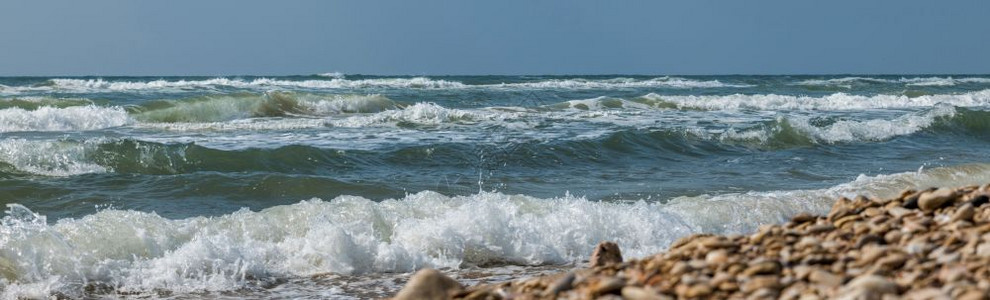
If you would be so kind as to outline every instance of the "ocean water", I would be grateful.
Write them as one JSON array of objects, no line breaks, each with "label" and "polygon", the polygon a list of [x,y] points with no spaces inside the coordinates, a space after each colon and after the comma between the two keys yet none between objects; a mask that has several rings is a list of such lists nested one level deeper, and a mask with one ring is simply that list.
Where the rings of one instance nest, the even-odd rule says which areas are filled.
[{"label": "ocean water", "polygon": [[424,267],[441,268],[466,283],[540,274],[580,264],[600,240],[618,241],[626,257],[642,257],[662,250],[677,238],[690,233],[749,233],[761,224],[780,222],[798,212],[826,213],[835,197],[861,194],[886,197],[906,188],[990,183],[990,75],[814,76],[368,76],[335,74],[305,76],[0,78],[0,200],[5,210],[0,221],[0,294],[4,298],[61,296],[74,297],[195,298],[360,298],[390,295],[410,272]]}]

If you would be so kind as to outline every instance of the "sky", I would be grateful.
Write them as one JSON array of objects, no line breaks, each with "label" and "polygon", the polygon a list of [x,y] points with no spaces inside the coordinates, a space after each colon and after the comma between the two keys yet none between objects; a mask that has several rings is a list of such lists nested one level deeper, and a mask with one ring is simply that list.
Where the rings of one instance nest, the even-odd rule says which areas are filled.
[{"label": "sky", "polygon": [[697,0],[672,1],[510,0],[486,1],[374,1],[289,0],[285,1],[229,0],[109,1],[46,0],[0,1],[0,76],[113,75],[299,75],[331,72],[390,75],[583,74],[984,74],[990,73],[990,1],[850,0],[715,1]]}]

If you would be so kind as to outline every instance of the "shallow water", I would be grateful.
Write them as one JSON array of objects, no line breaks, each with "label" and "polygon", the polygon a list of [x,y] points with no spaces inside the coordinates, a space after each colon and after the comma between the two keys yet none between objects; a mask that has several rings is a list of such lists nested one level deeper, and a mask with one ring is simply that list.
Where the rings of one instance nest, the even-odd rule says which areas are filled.
[{"label": "shallow water", "polygon": [[196,77],[0,78],[0,201],[8,206],[0,227],[0,287],[5,297],[45,295],[163,297],[297,297],[323,290],[322,296],[362,297],[358,287],[404,279],[405,273],[425,267],[443,268],[467,281],[470,274],[517,272],[529,276],[578,264],[599,240],[617,240],[628,257],[641,257],[661,250],[678,237],[694,232],[744,233],[802,211],[825,213],[835,197],[860,193],[888,197],[905,188],[990,182],[990,76],[957,75],[879,76],[472,76],[402,77],[326,74],[283,77]]}]

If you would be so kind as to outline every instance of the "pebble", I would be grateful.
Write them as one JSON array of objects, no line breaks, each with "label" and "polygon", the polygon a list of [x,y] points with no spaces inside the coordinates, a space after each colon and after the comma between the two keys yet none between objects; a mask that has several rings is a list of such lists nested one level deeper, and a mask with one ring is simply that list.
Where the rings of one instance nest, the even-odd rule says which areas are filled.
[{"label": "pebble", "polygon": [[941,207],[945,204],[948,203],[956,197],[956,193],[954,190],[947,188],[941,188],[934,191],[924,193],[919,196],[918,201],[918,207],[925,211],[931,211]]},{"label": "pebble", "polygon": [[591,256],[590,263],[590,267],[594,268],[595,267],[604,266],[610,264],[614,264],[621,263],[623,259],[622,260],[621,252],[617,244],[613,242],[606,241],[598,244],[595,248]]},{"label": "pebble", "polygon": [[462,290],[463,288],[460,283],[444,275],[438,271],[433,269],[422,269],[414,274],[403,288],[393,299],[398,300],[436,299],[448,299],[454,294]]}]

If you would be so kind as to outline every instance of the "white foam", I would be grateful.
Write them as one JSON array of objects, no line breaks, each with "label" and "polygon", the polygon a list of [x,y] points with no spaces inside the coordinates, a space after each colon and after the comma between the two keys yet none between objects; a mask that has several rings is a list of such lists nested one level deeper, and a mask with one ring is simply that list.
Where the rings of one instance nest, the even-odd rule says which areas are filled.
[{"label": "white foam", "polygon": [[942,103],[955,106],[968,107],[985,106],[990,105],[990,89],[960,94],[948,94],[926,95],[915,97],[896,95],[880,95],[868,96],[837,93],[821,97],[796,96],[772,94],[764,94],[750,95],[738,94],[719,96],[664,96],[652,93],[642,97],[645,99],[673,105],[681,108],[711,110],[822,110],[843,111],[873,109],[909,108],[928,107]]},{"label": "white foam", "polygon": [[301,105],[316,115],[329,115],[347,113],[370,113],[399,108],[395,102],[388,98],[379,94],[361,95],[335,95],[329,96],[305,94],[294,95]]},{"label": "white foam", "polygon": [[581,89],[635,88],[654,87],[679,88],[737,88],[752,87],[752,85],[744,84],[729,84],[714,80],[703,81],[676,77],[665,77],[667,76],[648,79],[618,78],[593,80],[585,79],[552,79],[543,81],[533,82],[502,84],[497,86],[501,87],[544,88]]},{"label": "white foam", "polygon": [[480,121],[500,121],[519,115],[519,113],[491,110],[467,110],[446,108],[434,103],[417,103],[400,110],[389,110],[367,115],[357,115],[340,119],[332,118],[325,121],[328,125],[336,127],[347,127],[351,128],[375,126],[395,126],[401,124],[410,124],[434,126],[448,124],[470,124]]},{"label": "white foam", "polygon": [[10,206],[0,228],[0,284],[7,298],[51,292],[36,289],[54,289],[75,296],[85,283],[102,282],[127,292],[173,291],[178,293],[240,289],[253,280],[310,276],[327,272],[349,274],[410,271],[424,267],[449,268],[506,263],[527,265],[556,264],[584,260],[598,241],[616,240],[627,257],[642,257],[662,250],[678,237],[697,232],[732,234],[752,232],[758,224],[777,223],[798,212],[826,213],[835,197],[863,194],[888,198],[904,188],[982,183],[990,180],[990,165],[979,164],[878,176],[861,176],[852,182],[825,189],[739,193],[675,198],[667,204],[643,202],[595,202],[572,196],[547,199],[487,192],[466,196],[447,197],[433,192],[420,192],[401,199],[376,202],[354,196],[344,196],[328,201],[315,199],[253,212],[246,209],[219,217],[170,220],[151,213],[108,209],[79,219],[63,219],[50,226],[43,218],[18,205]]},{"label": "white foam", "polygon": [[163,130],[179,132],[210,131],[271,131],[301,129],[320,128],[326,127],[325,121],[321,119],[299,118],[253,118],[251,119],[241,119],[219,122],[182,122],[170,123],[156,122],[136,123],[132,127],[137,128]]},{"label": "white foam", "polygon": [[830,143],[857,141],[880,141],[889,139],[893,137],[907,135],[915,133],[931,126],[937,119],[955,116],[956,111],[953,106],[941,105],[929,111],[922,113],[910,113],[890,120],[882,119],[860,120],[841,120],[824,127],[818,127],[811,125],[810,118],[802,116],[788,117],[785,121],[799,131],[818,141]]},{"label": "white foam", "polygon": [[290,80],[267,78],[258,78],[250,80],[223,77],[201,80],[184,80],[118,81],[99,79],[89,79],[56,78],[50,80],[51,86],[26,86],[10,87],[0,90],[6,92],[54,91],[65,92],[80,92],[166,90],[183,90],[212,89],[226,87],[253,89],[292,88],[309,89],[397,88],[438,89],[493,88],[528,88],[593,89],[634,88],[659,87],[664,88],[738,88],[749,87],[753,85],[724,83],[717,80],[698,80],[675,77],[661,77],[646,79],[620,78],[602,79],[554,79],[532,82],[478,85],[467,85],[461,82],[423,77],[399,78],[380,78],[349,80],[341,73],[325,73],[317,75],[329,78],[325,80]]},{"label": "white foam", "polygon": [[346,77],[344,73],[340,72],[330,72],[326,73],[321,73],[316,75],[318,76],[332,78],[339,79],[343,79]]},{"label": "white foam", "polygon": [[796,85],[821,86],[835,86],[847,88],[852,88],[852,84],[863,83],[885,83],[889,84],[900,83],[910,86],[952,86],[964,83],[990,83],[990,78],[978,77],[966,77],[962,78],[944,77],[919,77],[909,78],[891,79],[864,77],[843,77],[823,80],[819,79],[804,80],[794,83]]},{"label": "white foam", "polygon": [[0,143],[0,163],[9,164],[19,171],[33,174],[51,176],[67,176],[92,173],[105,173],[107,169],[86,159],[87,149],[95,144],[60,141],[39,141],[20,139],[2,139]]},{"label": "white foam", "polygon": [[441,80],[435,80],[423,77],[416,77],[412,78],[394,78],[351,80],[340,78],[334,78],[330,80],[282,80],[266,78],[257,78],[249,81],[240,79],[217,78],[204,80],[179,80],[175,81],[157,80],[145,82],[139,81],[107,81],[103,79],[52,79],[55,90],[93,92],[106,90],[115,91],[153,90],[164,89],[190,89],[224,87],[247,88],[263,88],[284,87],[307,88],[324,88],[328,89],[343,88],[367,88],[380,87],[403,88],[456,88],[463,87],[463,83]]},{"label": "white foam", "polygon": [[61,108],[43,107],[33,110],[27,110],[19,108],[9,108],[0,110],[0,132],[27,131],[70,131],[93,130],[121,126],[131,123],[132,119],[121,107],[103,107],[88,105],[90,106],[77,106]]}]

